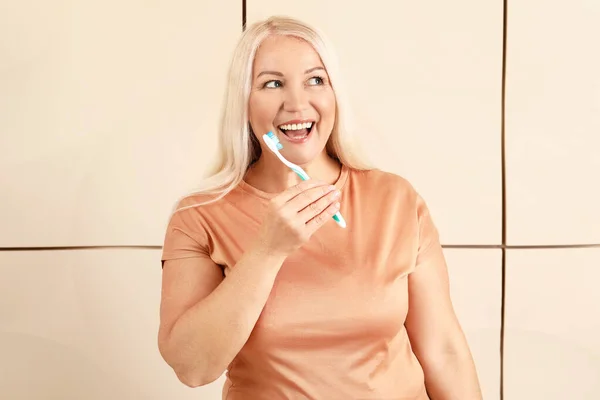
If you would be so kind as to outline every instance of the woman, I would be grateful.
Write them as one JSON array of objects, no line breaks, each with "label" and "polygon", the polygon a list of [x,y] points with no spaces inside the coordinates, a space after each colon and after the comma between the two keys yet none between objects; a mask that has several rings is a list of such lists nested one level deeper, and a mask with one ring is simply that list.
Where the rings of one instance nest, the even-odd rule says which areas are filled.
[{"label": "woman", "polygon": [[[425,202],[404,178],[367,167],[349,147],[348,126],[338,74],[330,48],[315,30],[295,19],[274,17],[249,27],[242,35],[231,65],[220,133],[221,160],[200,191],[180,200],[167,229],[163,252],[163,280],[159,342],[161,354],[183,383],[191,387],[209,384],[228,371],[222,399],[315,399],[319,400],[354,399],[481,399],[474,363],[450,301],[446,266],[438,236]],[[282,155],[305,170],[312,179],[303,182],[268,149],[261,136],[271,130],[283,144]],[[338,210],[349,224],[344,229],[331,218]]]}]

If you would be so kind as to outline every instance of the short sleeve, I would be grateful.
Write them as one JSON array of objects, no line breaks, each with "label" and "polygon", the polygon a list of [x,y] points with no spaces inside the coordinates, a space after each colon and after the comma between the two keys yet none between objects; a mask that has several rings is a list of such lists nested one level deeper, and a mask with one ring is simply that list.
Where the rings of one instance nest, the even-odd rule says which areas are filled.
[{"label": "short sleeve", "polygon": [[434,222],[429,209],[423,198],[418,194],[416,207],[418,226],[418,251],[417,255],[416,268],[421,268],[428,263],[445,262],[442,247],[440,243],[438,230]]},{"label": "short sleeve", "polygon": [[184,210],[173,214],[170,219],[165,234],[161,259],[161,264],[168,260],[180,259],[196,257],[206,258],[210,258],[209,241],[206,233],[198,221],[194,221],[193,216]]}]

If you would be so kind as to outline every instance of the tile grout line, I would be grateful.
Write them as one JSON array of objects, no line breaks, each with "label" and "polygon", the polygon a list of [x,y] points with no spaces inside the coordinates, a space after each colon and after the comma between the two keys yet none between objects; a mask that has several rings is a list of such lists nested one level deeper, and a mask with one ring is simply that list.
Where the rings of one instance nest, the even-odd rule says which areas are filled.
[{"label": "tile grout line", "polygon": [[[118,249],[131,249],[154,250],[161,250],[163,246],[152,245],[82,245],[80,246],[34,246],[0,247],[0,252],[19,251],[53,251],[76,250]],[[536,250],[545,249],[549,250],[554,249],[572,249],[595,248],[600,248],[600,243],[596,244],[575,244],[553,245],[464,245],[441,245],[445,249],[486,250],[490,249],[509,250]]]},{"label": "tile grout line", "polygon": [[246,4],[246,0],[242,0],[242,32],[244,32],[246,28],[246,10],[247,6]]},{"label": "tile grout line", "polygon": [[501,82],[501,117],[500,121],[501,125],[501,183],[502,209],[502,234],[501,279],[501,303],[500,326],[500,341],[499,345],[500,361],[500,365],[499,388],[500,400],[504,400],[504,389],[505,343],[505,326],[506,304],[506,281],[507,217],[507,201],[506,178],[506,70],[507,48],[507,21],[508,15],[507,11],[508,5],[508,0],[503,0],[502,41],[502,59]]}]

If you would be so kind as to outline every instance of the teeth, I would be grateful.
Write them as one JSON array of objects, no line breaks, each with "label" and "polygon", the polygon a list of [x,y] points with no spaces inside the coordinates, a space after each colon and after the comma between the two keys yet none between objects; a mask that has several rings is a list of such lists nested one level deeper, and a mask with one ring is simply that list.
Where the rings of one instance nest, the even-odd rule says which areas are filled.
[{"label": "teeth", "polygon": [[279,128],[285,130],[298,130],[311,128],[313,123],[311,122],[306,122],[308,123],[296,124],[292,124],[280,125]]}]

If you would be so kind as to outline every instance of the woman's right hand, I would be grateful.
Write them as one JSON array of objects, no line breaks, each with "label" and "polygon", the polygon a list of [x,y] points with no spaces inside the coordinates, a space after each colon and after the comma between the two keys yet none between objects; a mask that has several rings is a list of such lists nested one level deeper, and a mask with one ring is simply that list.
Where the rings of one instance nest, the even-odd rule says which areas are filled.
[{"label": "woman's right hand", "polygon": [[339,199],[340,193],[335,186],[329,185],[321,181],[310,179],[289,188],[271,199],[268,210],[261,225],[258,237],[259,243],[263,250],[270,254],[287,256],[299,248],[326,222],[339,210]]}]

